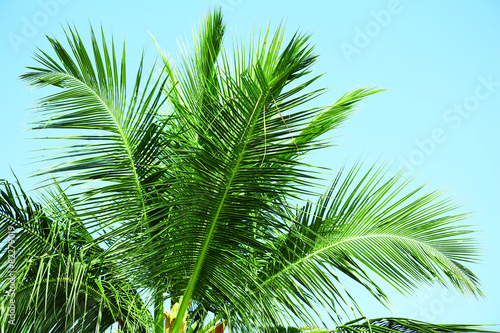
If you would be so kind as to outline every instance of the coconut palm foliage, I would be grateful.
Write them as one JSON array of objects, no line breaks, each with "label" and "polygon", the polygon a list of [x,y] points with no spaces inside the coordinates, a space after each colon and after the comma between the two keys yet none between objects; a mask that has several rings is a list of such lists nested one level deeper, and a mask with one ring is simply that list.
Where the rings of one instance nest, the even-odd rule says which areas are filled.
[{"label": "coconut palm foliage", "polygon": [[[389,301],[382,288],[386,288],[371,277],[376,274],[402,293],[410,293],[423,284],[437,283],[452,287],[465,295],[481,296],[477,278],[463,264],[476,261],[475,242],[467,237],[470,230],[455,223],[467,216],[454,211],[458,207],[439,191],[429,191],[401,180],[401,174],[389,177],[384,167],[365,168],[361,163],[337,171],[326,191],[319,186],[325,175],[304,161],[304,154],[331,146],[324,136],[342,124],[363,98],[378,92],[374,87],[362,87],[349,91],[332,104],[324,107],[314,106],[315,98],[325,93],[311,73],[316,60],[308,36],[298,33],[288,37],[281,26],[274,33],[267,29],[227,48],[223,47],[225,29],[220,12],[214,10],[202,22],[191,48],[185,47],[177,64],[161,49],[160,71],[146,68],[143,59],[132,73],[122,47],[90,29],[90,43],[83,41],[76,28],[67,27],[65,43],[49,36],[52,51],[37,51],[36,62],[21,78],[34,87],[52,87],[35,108],[37,117],[30,128],[47,142],[41,156],[44,166],[35,173],[44,181],[32,200],[18,185],[4,183],[0,197],[1,243],[2,305],[5,310],[15,301],[15,317],[4,311],[1,323],[7,332],[103,332],[114,327],[127,332],[242,332],[275,330],[296,331],[293,327],[325,326],[322,318],[335,321],[339,331],[402,332],[401,326],[428,332],[455,331],[485,331],[478,327],[433,325],[409,320],[343,322],[363,316],[362,309],[342,282],[350,279],[386,306]],[[14,233],[16,258],[9,263],[9,248]],[[7,280],[11,265],[16,268],[15,278]]]},{"label": "coconut palm foliage", "polygon": [[[126,276],[116,265],[104,264],[98,258],[104,253],[102,248],[92,243],[92,238],[62,191],[58,200],[45,204],[43,210],[40,204],[35,203],[21,190],[4,182],[0,191],[0,210],[2,239],[11,240],[2,245],[2,256],[0,264],[8,282],[2,284],[0,292],[15,295],[15,316],[11,316],[9,312],[2,312],[2,329],[12,332],[66,332],[72,329],[79,332],[89,330],[94,331],[96,327],[108,327],[118,319],[127,319],[134,331],[140,332],[146,322],[141,322],[141,318],[133,317],[134,312],[129,316],[129,307],[144,307],[143,303]],[[2,308],[10,308],[11,297],[3,297]],[[110,274],[114,276],[112,285],[108,279]]]}]

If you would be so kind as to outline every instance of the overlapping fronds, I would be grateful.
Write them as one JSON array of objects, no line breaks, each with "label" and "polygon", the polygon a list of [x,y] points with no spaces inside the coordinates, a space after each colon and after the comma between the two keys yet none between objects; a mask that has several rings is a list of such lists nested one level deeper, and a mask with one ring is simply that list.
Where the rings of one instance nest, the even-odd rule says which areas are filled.
[{"label": "overlapping fronds", "polygon": [[[140,296],[117,265],[104,264],[101,258],[106,255],[106,251],[96,245],[92,245],[92,238],[72,209],[66,197],[54,197],[51,204],[46,204],[44,208],[30,199],[23,190],[8,183],[3,183],[0,192],[0,273],[3,282],[0,286],[2,296],[2,309],[12,308],[14,311],[3,311],[1,321],[4,332],[67,332],[71,331],[88,332],[103,331],[118,320],[127,321],[130,328],[134,328],[137,332],[144,331],[148,324],[149,313],[143,303]],[[56,212],[55,219],[50,216]]]},{"label": "overlapping fronds", "polygon": [[[259,41],[252,41],[250,45],[238,44],[231,53],[221,51],[224,29],[219,14],[208,17],[202,26],[192,54],[186,53],[181,64],[176,66],[164,55],[166,70],[174,80],[168,91],[173,102],[168,114],[174,118],[176,127],[185,143],[184,155],[178,155],[176,167],[176,193],[167,197],[174,207],[170,211],[168,224],[162,232],[168,235],[169,242],[158,244],[158,252],[165,253],[165,260],[154,264],[164,267],[158,271],[165,273],[180,284],[173,286],[173,292],[184,290],[180,312],[185,311],[190,298],[205,304],[207,299],[212,311],[222,311],[227,303],[242,311],[258,299],[248,300],[245,296],[250,287],[257,284],[254,262],[254,253],[269,253],[277,250],[271,246],[276,231],[286,227],[286,222],[274,216],[279,198],[307,192],[303,186],[310,185],[314,176],[307,172],[297,157],[309,151],[324,146],[314,139],[339,125],[353,109],[360,99],[378,91],[370,88],[361,88],[348,93],[330,107],[309,109],[305,105],[324,90],[306,91],[317,78],[299,81],[309,73],[316,58],[308,44],[308,36],[296,34],[288,42],[284,42],[284,32],[281,28],[274,35],[267,31]],[[176,278],[178,273],[188,274],[189,279]],[[253,320],[263,321],[257,315]]]},{"label": "overlapping fronds", "polygon": [[[296,33],[288,37],[281,25],[274,34],[268,29],[228,48],[224,45],[225,28],[220,11],[210,13],[195,33],[194,46],[183,48],[181,62],[175,63],[160,49],[163,65],[160,74],[145,69],[142,60],[132,80],[128,81],[124,46],[119,56],[114,42],[107,43],[103,33],[98,39],[91,28],[90,48],[74,28],[67,28],[67,43],[48,37],[55,56],[40,50],[35,57],[39,64],[21,77],[30,84],[38,87],[51,86],[56,91],[42,99],[34,112],[40,116],[31,128],[46,137],[64,142],[43,151],[42,161],[54,163],[35,174],[54,177],[54,189],[42,191],[43,205],[34,204],[24,193],[16,193],[11,185],[3,186],[1,239],[8,237],[8,225],[14,225],[23,244],[20,248],[21,265],[14,284],[19,288],[19,303],[26,316],[18,318],[19,333],[37,329],[56,332],[102,331],[118,320],[128,331],[163,331],[164,314],[163,301],[168,298],[179,320],[168,319],[174,333],[179,333],[185,325],[188,333],[220,328],[247,333],[290,324],[315,324],[323,308],[338,324],[348,317],[362,315],[362,310],[344,286],[345,279],[353,279],[384,304],[389,303],[383,289],[368,274],[374,272],[404,294],[432,281],[454,286],[463,294],[481,295],[476,277],[463,265],[476,259],[476,247],[466,235],[470,230],[455,224],[467,215],[454,213],[455,205],[438,191],[423,193],[421,186],[413,189],[398,176],[385,179],[382,169],[372,168],[363,175],[358,164],[346,173],[341,171],[326,194],[294,211],[290,206],[304,195],[318,195],[311,189],[324,176],[303,161],[303,154],[330,146],[324,135],[341,125],[364,98],[381,90],[366,86],[353,89],[328,106],[313,106],[314,99],[326,92],[311,73],[317,57],[307,35]],[[146,294],[155,300],[153,317],[140,297]],[[6,267],[8,246],[2,243],[2,267]],[[363,329],[364,324],[352,323],[338,329]],[[400,325],[416,325],[414,320]],[[205,324],[213,314],[213,323]],[[46,309],[60,305],[49,313]]]},{"label": "overlapping fronds", "polygon": [[336,321],[346,315],[362,314],[361,310],[344,287],[342,281],[349,278],[359,283],[377,299],[386,304],[388,300],[381,287],[368,275],[367,270],[374,272],[403,293],[411,292],[423,284],[440,283],[444,285],[454,285],[460,293],[482,296],[478,286],[478,278],[462,265],[475,260],[477,249],[475,242],[467,236],[472,230],[454,223],[465,218],[467,214],[452,213],[458,207],[439,191],[423,192],[422,188],[404,191],[410,183],[400,181],[400,175],[384,179],[383,168],[372,168],[360,176],[361,166],[357,165],[346,173],[340,172],[330,188],[315,204],[309,203],[295,212],[289,210],[288,214],[294,222],[273,241],[276,251],[261,259],[265,266],[260,271],[261,280],[254,292],[261,294],[265,308],[282,307],[286,312],[303,317],[315,312],[316,304],[321,304],[322,308],[331,309],[332,320]]}]

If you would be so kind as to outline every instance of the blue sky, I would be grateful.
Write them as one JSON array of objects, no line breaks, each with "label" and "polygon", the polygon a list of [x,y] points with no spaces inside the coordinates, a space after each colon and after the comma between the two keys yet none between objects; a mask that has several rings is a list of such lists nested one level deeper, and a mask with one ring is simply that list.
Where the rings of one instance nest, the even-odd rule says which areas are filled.
[{"label": "blue sky", "polygon": [[[0,0],[0,60],[2,72],[1,90],[3,105],[0,115],[0,178],[12,179],[10,168],[23,180],[36,166],[30,164],[28,152],[41,144],[27,139],[28,135],[24,130],[31,118],[28,109],[42,93],[25,87],[18,79],[25,66],[34,64],[30,57],[36,47],[47,49],[46,34],[62,38],[61,24],[68,22],[75,25],[84,36],[90,23],[101,26],[118,40],[125,37],[127,44],[127,55],[133,64],[145,48],[150,61],[156,57],[156,49],[148,33],[152,33],[160,45],[172,55],[177,53],[179,39],[190,38],[192,27],[199,22],[210,6],[221,6],[228,29],[227,44],[235,37],[256,27],[264,27],[271,21],[274,27],[283,19],[290,35],[296,30],[311,33],[316,52],[320,57],[314,73],[325,73],[320,83],[332,90],[320,98],[318,104],[328,104],[353,87],[372,84],[388,90],[364,101],[358,112],[336,133],[338,146],[310,157],[310,162],[334,168],[339,167],[345,160],[354,161],[362,155],[369,162],[378,160],[387,161],[397,168],[405,167],[412,173],[418,174],[416,183],[430,182],[430,187],[446,187],[465,205],[464,210],[476,212],[469,222],[482,232],[477,234],[484,252],[482,264],[471,266],[482,281],[487,299],[478,301],[434,288],[422,290],[419,295],[407,298],[394,293],[395,316],[410,316],[422,320],[446,323],[500,323],[500,287],[498,283],[500,248],[499,206],[500,200],[499,154],[500,132],[500,19],[500,1],[413,1],[409,0],[357,1],[264,1],[260,0],[178,1],[88,1],[65,0],[26,1]],[[368,317],[391,315],[367,297],[365,302],[361,302]],[[23,182],[30,186],[34,181],[28,179]]]}]

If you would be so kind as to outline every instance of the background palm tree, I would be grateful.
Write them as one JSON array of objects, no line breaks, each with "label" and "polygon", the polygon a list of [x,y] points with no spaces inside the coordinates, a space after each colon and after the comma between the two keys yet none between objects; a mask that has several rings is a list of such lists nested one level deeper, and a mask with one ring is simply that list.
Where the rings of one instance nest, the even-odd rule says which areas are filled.
[{"label": "background palm tree", "polygon": [[[87,50],[76,29],[67,28],[67,46],[49,36],[55,55],[41,51],[35,56],[39,64],[21,77],[32,85],[57,88],[40,101],[32,130],[43,130],[43,137],[63,139],[63,147],[49,148],[42,159],[55,162],[35,173],[47,179],[38,195],[40,204],[34,202],[18,187],[4,183],[0,205],[2,250],[1,265],[3,278],[9,278],[9,226],[16,228],[16,277],[0,287],[5,295],[15,290],[16,314],[13,319],[4,311],[2,317],[3,330],[15,332],[87,332],[104,331],[117,321],[124,331],[174,332],[219,330],[248,331],[278,330],[282,326],[322,326],[323,308],[341,331],[379,331],[411,329],[433,331],[483,331],[477,327],[458,325],[433,325],[407,319],[363,319],[342,324],[345,318],[364,317],[361,309],[341,282],[346,279],[354,280],[385,305],[389,302],[380,285],[367,274],[371,271],[405,294],[421,285],[434,282],[449,285],[467,295],[481,296],[477,278],[462,264],[475,261],[476,251],[473,240],[466,237],[470,230],[454,223],[467,216],[452,212],[458,207],[440,191],[423,192],[421,187],[406,191],[409,181],[400,181],[401,174],[389,177],[384,166],[364,169],[360,163],[339,170],[323,195],[317,194],[323,174],[303,160],[305,153],[330,146],[321,136],[341,125],[362,98],[380,91],[371,87],[354,88],[328,107],[315,107],[311,102],[326,90],[313,88],[319,76],[310,76],[316,58],[305,34],[297,33],[287,42],[281,27],[274,34],[268,29],[236,44],[228,52],[223,49],[224,26],[220,12],[214,11],[202,22],[192,50],[184,49],[181,63],[176,65],[161,51],[163,67],[158,76],[153,69],[145,74],[142,60],[132,82],[128,80],[125,53],[91,30],[91,53]],[[2,306],[7,309],[13,298],[4,296]],[[167,299],[171,310],[163,308]]]}]

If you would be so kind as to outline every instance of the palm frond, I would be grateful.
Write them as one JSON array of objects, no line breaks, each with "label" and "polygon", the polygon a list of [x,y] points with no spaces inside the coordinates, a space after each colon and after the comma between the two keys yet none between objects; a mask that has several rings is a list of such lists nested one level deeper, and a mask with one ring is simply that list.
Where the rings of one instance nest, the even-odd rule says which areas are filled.
[{"label": "palm frond", "polygon": [[[41,87],[50,85],[60,88],[57,92],[41,99],[35,113],[41,118],[33,124],[32,130],[42,130],[49,133],[49,138],[57,138],[75,142],[75,144],[58,148],[50,155],[51,148],[45,150],[43,160],[57,163],[38,172],[38,176],[53,174],[63,183],[82,185],[74,196],[85,197],[81,204],[91,214],[99,216],[100,221],[104,223],[121,219],[144,219],[147,214],[148,177],[161,169],[155,161],[155,157],[161,150],[160,127],[155,121],[155,115],[163,100],[160,92],[164,78],[154,79],[152,70],[144,80],[142,59],[135,77],[132,93],[127,96],[127,84],[125,46],[119,59],[114,43],[108,44],[103,33],[101,46],[92,28],[91,33],[92,52],[87,51],[83,41],[76,30],[69,27],[66,34],[69,51],[56,39],[48,37],[57,59],[40,50],[35,56],[41,67],[28,67],[30,71],[20,77],[30,84]],[[54,130],[71,130],[82,133],[79,135],[61,136]],[[94,181],[99,181],[99,186],[90,186]],[[102,205],[103,200],[113,204]]]},{"label": "palm frond", "polygon": [[[103,331],[118,320],[123,320],[138,331],[144,331],[148,324],[148,312],[140,297],[118,267],[101,260],[106,251],[94,245],[88,248],[90,235],[81,224],[68,210],[63,198],[53,205],[42,209],[40,204],[33,202],[19,186],[15,187],[4,182],[0,191],[0,245],[0,264],[2,281],[9,281],[0,285],[3,308],[8,308],[11,304],[15,304],[15,317],[9,318],[9,312],[3,312],[1,322],[7,332],[68,332],[72,330],[87,332]],[[47,213],[50,209],[58,211],[57,220],[53,220]]]},{"label": "palm frond", "polygon": [[369,320],[365,318],[360,318],[340,326],[333,330],[317,331],[314,332],[341,332],[358,333],[365,332],[388,333],[443,333],[447,332],[466,333],[466,332],[473,333],[491,333],[496,331],[486,329],[486,325],[461,325],[435,324],[404,318],[381,318]]},{"label": "palm frond", "polygon": [[279,303],[288,312],[295,315],[314,311],[317,303],[332,310],[332,320],[337,321],[350,304],[355,304],[351,314],[363,314],[341,281],[347,277],[359,283],[378,300],[386,304],[388,300],[381,287],[367,274],[366,269],[371,270],[403,293],[411,292],[423,284],[438,283],[455,286],[461,293],[482,296],[477,277],[462,264],[476,261],[477,249],[473,240],[467,237],[471,230],[455,223],[465,218],[468,214],[451,214],[458,206],[449,199],[442,197],[442,191],[432,191],[421,194],[422,186],[404,193],[410,182],[400,182],[401,174],[384,181],[383,168],[372,168],[358,180],[361,165],[356,165],[345,175],[341,171],[328,191],[316,204],[308,203],[296,213],[287,211],[294,223],[275,241],[278,257],[263,257],[264,266],[261,271],[262,281],[255,291],[270,302],[267,308]]},{"label": "palm frond", "polygon": [[[309,72],[316,58],[308,44],[308,36],[296,34],[286,44],[282,28],[272,35],[267,31],[258,42],[252,41],[250,47],[239,45],[231,54],[222,50],[224,27],[217,12],[206,18],[200,29],[199,39],[195,41],[194,54],[185,53],[181,66],[177,67],[164,55],[165,70],[173,80],[168,90],[171,102],[168,114],[174,123],[177,139],[173,141],[175,193],[166,190],[164,207],[168,205],[168,219],[160,232],[169,242],[159,242],[153,253],[163,253],[164,260],[154,260],[157,269],[176,282],[169,289],[175,295],[184,296],[179,312],[186,311],[189,300],[222,305],[214,312],[225,311],[223,305],[228,302],[243,313],[249,303],[244,296],[250,286],[258,283],[251,259],[253,252],[267,253],[277,250],[269,245],[275,237],[274,232],[287,226],[284,222],[273,217],[275,201],[283,195],[290,196],[307,192],[303,185],[310,185],[314,177],[307,174],[297,156],[324,146],[315,140],[320,135],[338,126],[362,98],[377,91],[369,88],[361,88],[346,95],[330,107],[308,109],[303,106],[324,91],[305,91],[318,77],[302,82],[297,81]],[[254,320],[263,321],[256,314]],[[299,84],[291,88],[292,82]]]}]

